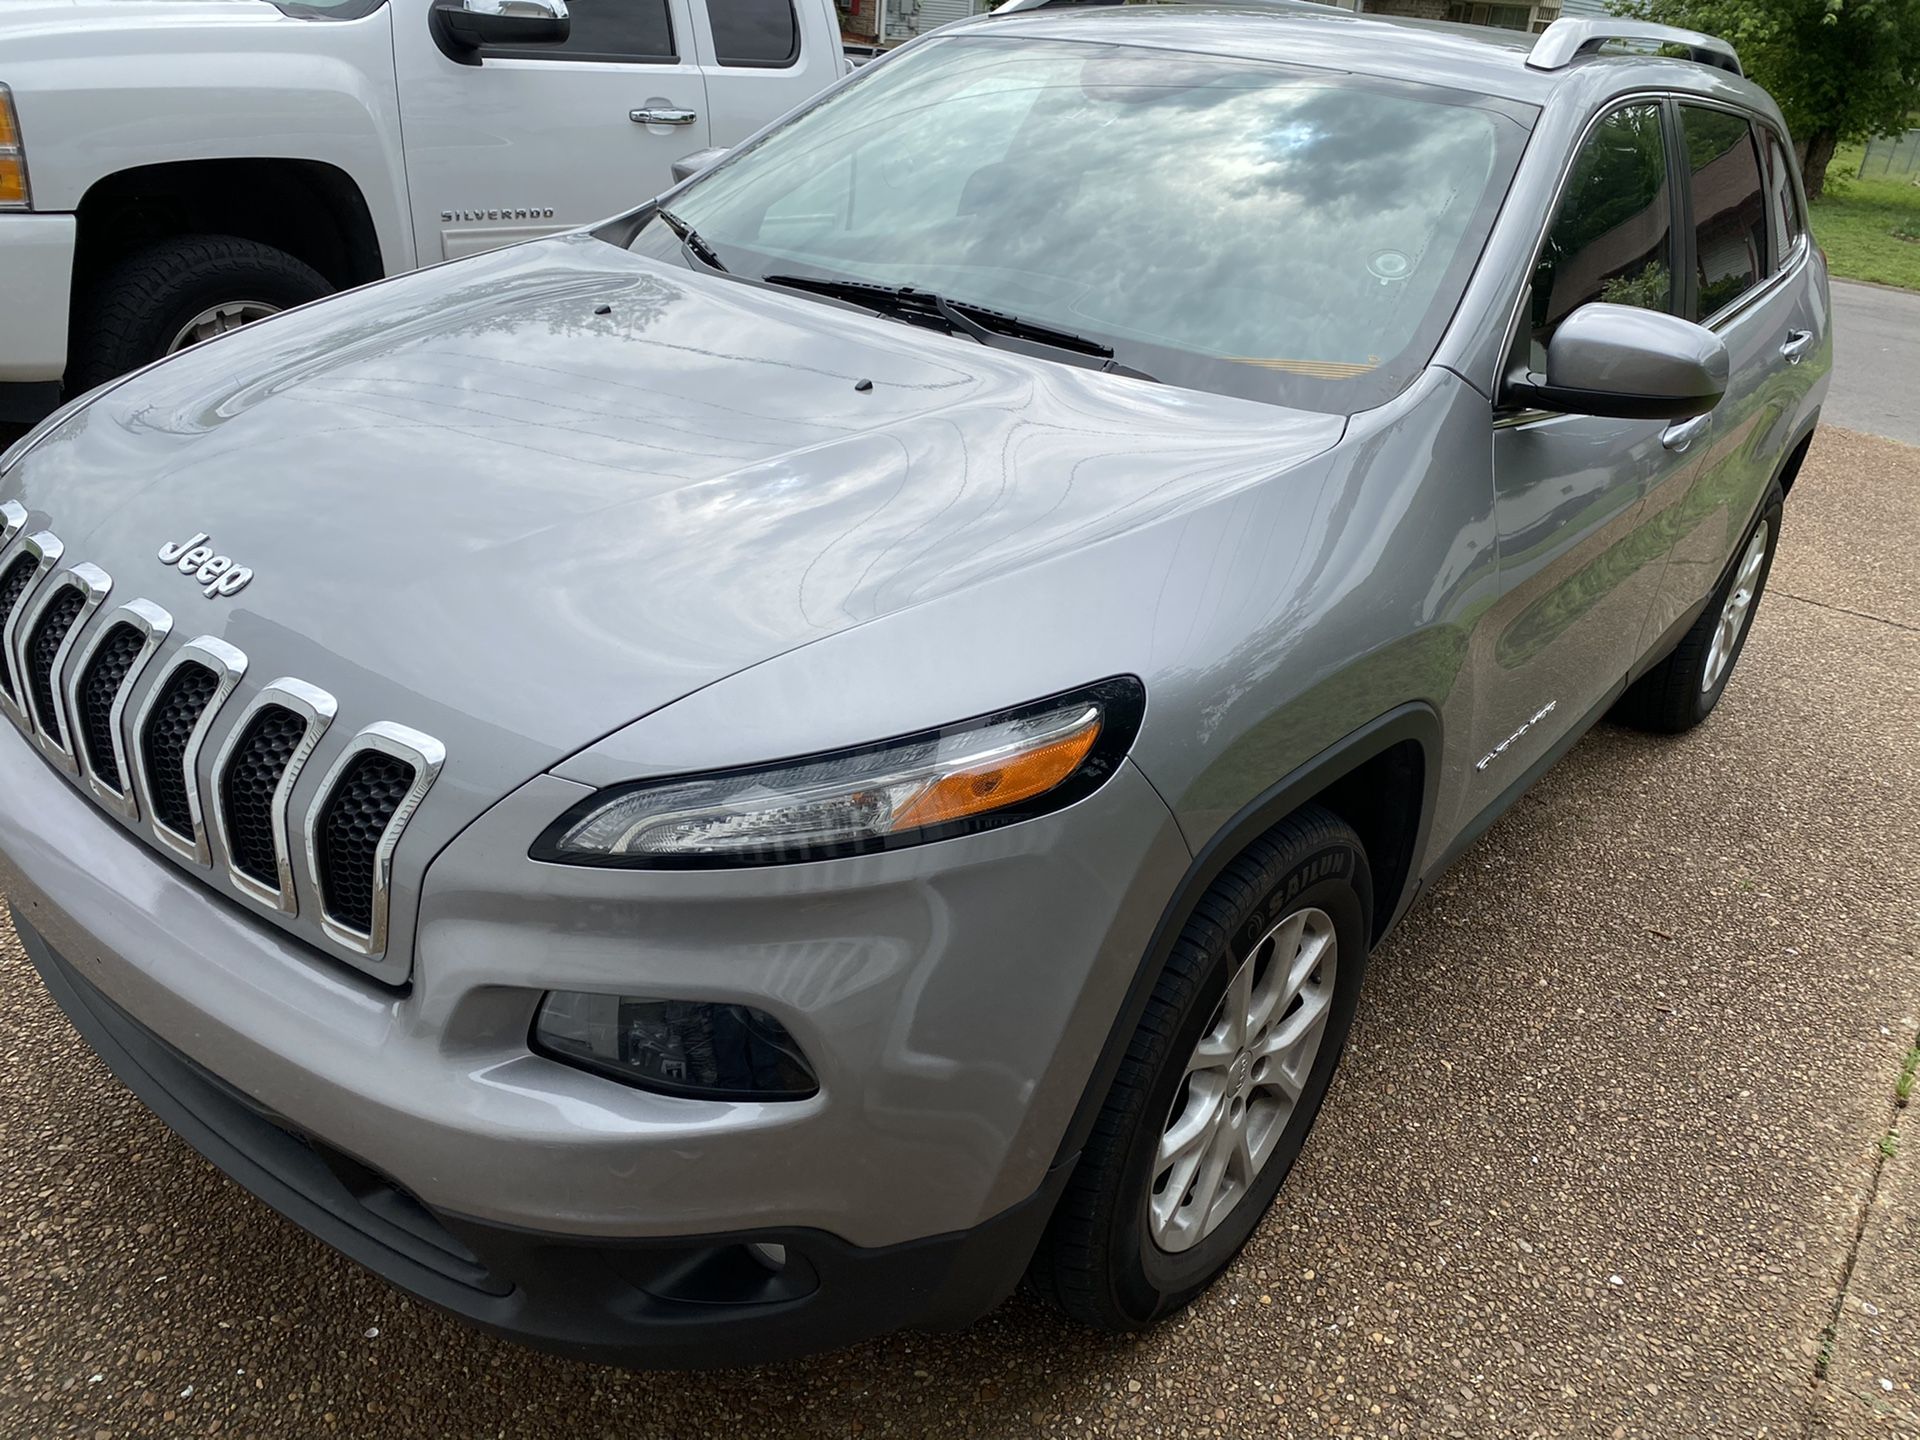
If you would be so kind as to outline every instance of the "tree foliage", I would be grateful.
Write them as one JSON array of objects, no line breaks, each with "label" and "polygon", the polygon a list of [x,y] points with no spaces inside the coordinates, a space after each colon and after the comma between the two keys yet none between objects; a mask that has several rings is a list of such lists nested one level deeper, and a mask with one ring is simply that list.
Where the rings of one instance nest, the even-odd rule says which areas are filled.
[{"label": "tree foliage", "polygon": [[1749,74],[1771,92],[1781,107],[1801,156],[1810,192],[1818,195],[1835,145],[1906,129],[1920,105],[1920,0],[1614,0],[1617,13],[1708,32],[1734,43]]}]

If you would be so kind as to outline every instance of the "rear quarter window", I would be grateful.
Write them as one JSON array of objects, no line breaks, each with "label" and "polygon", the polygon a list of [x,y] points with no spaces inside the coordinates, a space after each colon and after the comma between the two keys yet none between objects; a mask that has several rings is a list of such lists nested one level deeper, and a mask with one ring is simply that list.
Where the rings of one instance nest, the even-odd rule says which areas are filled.
[{"label": "rear quarter window", "polygon": [[723,66],[772,68],[785,67],[797,59],[800,46],[798,24],[791,0],[709,0],[709,15],[718,63]]},{"label": "rear quarter window", "polygon": [[1767,204],[1758,153],[1750,121],[1736,113],[1682,103],[1680,111],[1691,194],[1695,244],[1696,294],[1691,319],[1704,320],[1718,313],[1756,285],[1768,273]]}]

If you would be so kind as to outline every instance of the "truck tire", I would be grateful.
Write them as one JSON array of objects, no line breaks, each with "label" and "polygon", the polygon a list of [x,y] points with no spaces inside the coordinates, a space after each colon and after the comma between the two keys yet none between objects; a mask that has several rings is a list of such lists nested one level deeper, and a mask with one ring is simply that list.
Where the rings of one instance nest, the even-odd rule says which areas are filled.
[{"label": "truck tire", "polygon": [[194,343],[186,334],[200,320],[205,331],[217,331],[331,294],[333,288],[319,273],[291,255],[261,243],[230,236],[198,235],[171,238],[137,250],[113,263],[77,298],[67,374],[68,394],[77,394]]},{"label": "truck tire", "polygon": [[1721,581],[1700,616],[1671,653],[1630,687],[1613,709],[1614,720],[1652,733],[1679,734],[1701,723],[1719,702],[1742,651],[1769,575],[1780,532],[1784,494],[1775,481]]},{"label": "truck tire", "polygon": [[1077,1321],[1105,1330],[1140,1330],[1192,1301],[1229,1265],[1256,1228],[1295,1162],[1329,1085],[1355,1014],[1371,931],[1372,886],[1365,850],[1352,827],[1321,807],[1309,806],[1274,827],[1233,861],[1199,902],[1175,945],[1030,1269],[1033,1287]]}]

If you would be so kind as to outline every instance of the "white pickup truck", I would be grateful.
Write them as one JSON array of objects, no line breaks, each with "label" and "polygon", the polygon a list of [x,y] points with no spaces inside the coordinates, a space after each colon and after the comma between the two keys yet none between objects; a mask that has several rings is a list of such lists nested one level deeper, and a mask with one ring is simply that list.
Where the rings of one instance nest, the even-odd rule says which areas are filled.
[{"label": "white pickup truck", "polygon": [[0,5],[0,422],[34,420],[76,392],[212,334],[345,287],[601,218],[668,188],[676,161],[712,146],[731,146],[848,71],[833,0],[572,0],[494,0],[5,0]]}]

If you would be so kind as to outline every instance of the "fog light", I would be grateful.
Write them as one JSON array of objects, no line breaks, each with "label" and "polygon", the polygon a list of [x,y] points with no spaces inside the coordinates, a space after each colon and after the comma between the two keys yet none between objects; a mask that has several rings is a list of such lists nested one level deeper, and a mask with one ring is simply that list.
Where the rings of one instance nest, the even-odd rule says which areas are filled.
[{"label": "fog light", "polygon": [[809,1097],[819,1089],[814,1074],[792,1037],[774,1017],[744,1005],[663,1000],[579,992],[553,992],[545,997],[535,1022],[532,1046],[543,1055],[643,1088],[673,1095],[713,1099],[788,1100]]}]

